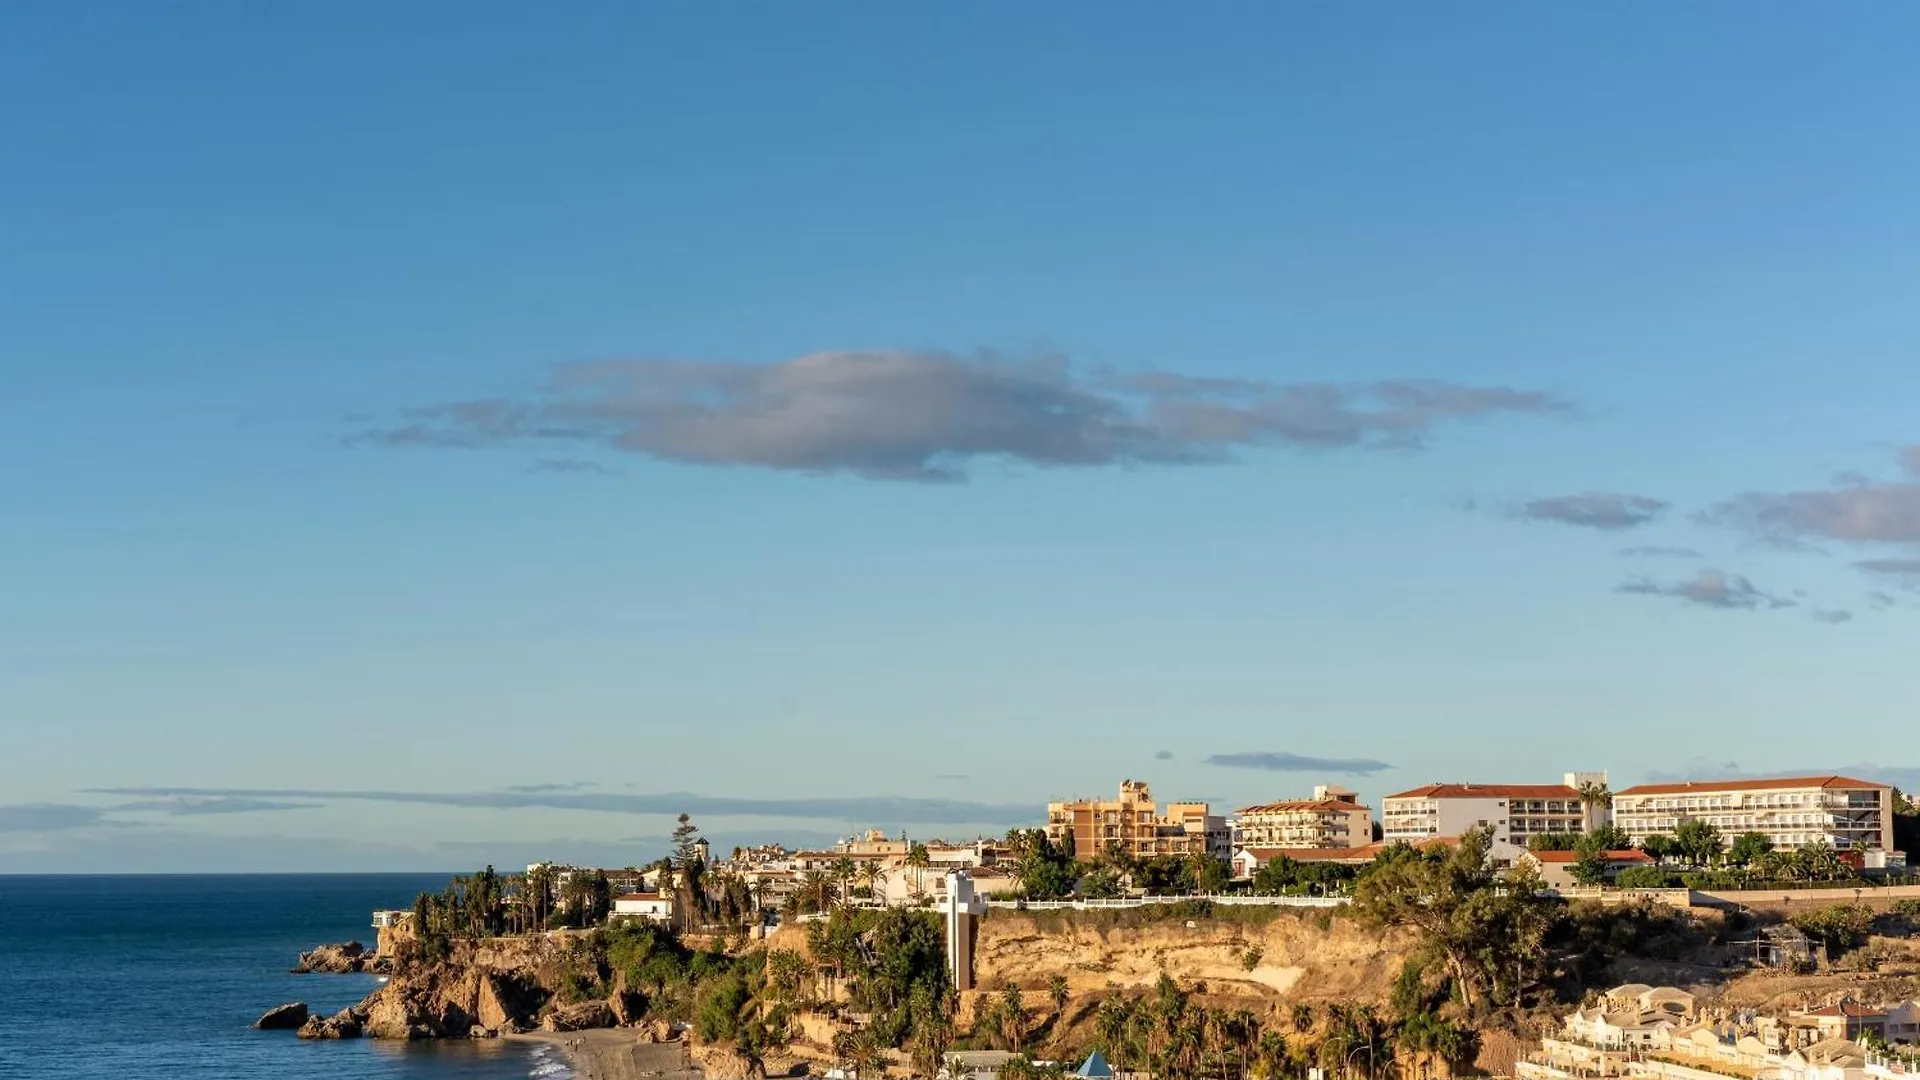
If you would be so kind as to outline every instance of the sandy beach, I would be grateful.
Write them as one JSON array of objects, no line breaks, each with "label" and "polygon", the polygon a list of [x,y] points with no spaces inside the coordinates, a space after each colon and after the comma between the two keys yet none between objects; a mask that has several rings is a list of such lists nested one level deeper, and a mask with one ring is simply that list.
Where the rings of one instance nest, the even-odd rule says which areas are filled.
[{"label": "sandy beach", "polygon": [[662,1078],[670,1080],[701,1080],[703,1074],[688,1061],[683,1043],[644,1043],[632,1029],[597,1029],[563,1033],[540,1032],[506,1036],[511,1039],[553,1045],[566,1053],[574,1066],[578,1080],[636,1080]]}]

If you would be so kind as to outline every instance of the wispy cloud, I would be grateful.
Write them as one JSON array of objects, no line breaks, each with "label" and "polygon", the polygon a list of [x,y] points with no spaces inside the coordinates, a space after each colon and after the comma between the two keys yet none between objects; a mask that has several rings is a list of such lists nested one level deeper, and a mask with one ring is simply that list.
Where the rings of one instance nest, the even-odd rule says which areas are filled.
[{"label": "wispy cloud", "polygon": [[1620,531],[1635,528],[1653,521],[1669,506],[1669,502],[1641,495],[1599,492],[1589,492],[1538,499],[1524,503],[1510,510],[1516,520],[1562,524],[1605,531]]},{"label": "wispy cloud", "polygon": [[237,814],[321,808],[322,804],[313,802],[294,802],[242,797],[215,797],[211,798],[175,798],[155,799],[119,804],[105,808],[108,812],[162,813],[174,816],[196,816]]},{"label": "wispy cloud", "polygon": [[542,473],[575,474],[589,474],[611,476],[619,475],[618,471],[593,461],[574,458],[541,458],[534,461],[528,466],[529,472]]},{"label": "wispy cloud", "polygon": [[1920,473],[1913,465],[1920,449],[1910,445],[1899,452],[1900,463],[1910,480],[1875,483],[1865,478],[1830,489],[1776,493],[1750,492],[1719,504],[1702,515],[1703,520],[1744,530],[1771,544],[1793,546],[1824,540],[1854,543],[1920,543]]},{"label": "wispy cloud", "polygon": [[1811,613],[1814,619],[1821,622],[1831,624],[1839,624],[1851,621],[1854,617],[1853,612],[1842,609],[1817,609]]},{"label": "wispy cloud", "polygon": [[537,794],[578,791],[590,789],[598,785],[585,781],[560,783],[543,783],[520,785],[508,785],[502,789],[507,792]]},{"label": "wispy cloud", "polygon": [[1691,548],[1674,546],[1647,545],[1622,548],[1617,552],[1618,556],[1632,558],[1665,558],[1688,559],[1704,558],[1704,553]]},{"label": "wispy cloud", "polygon": [[1172,752],[1168,750],[1163,749],[1156,751],[1153,755],[1153,759],[1157,761],[1163,761],[1172,760],[1174,756]]},{"label": "wispy cloud", "polygon": [[0,833],[28,833],[59,832],[113,824],[103,818],[101,808],[79,805],[42,803],[0,805]]},{"label": "wispy cloud", "polygon": [[1882,558],[1857,561],[1854,565],[1860,569],[1876,574],[1897,577],[1920,578],[1920,558]]},{"label": "wispy cloud", "polygon": [[1644,578],[1623,583],[1615,588],[1619,593],[1667,597],[1706,607],[1733,610],[1751,610],[1795,606],[1795,601],[1767,593],[1757,588],[1745,577],[1711,569],[1703,569],[1691,579],[1672,583],[1660,583]]},{"label": "wispy cloud", "polygon": [[626,814],[690,814],[720,816],[751,816],[839,821],[857,824],[989,824],[1002,826],[1030,822],[1036,812],[1032,805],[998,805],[963,800],[897,796],[852,796],[841,798],[748,798],[681,793],[637,794],[493,791],[471,792],[413,792],[382,790],[274,788],[133,787],[96,789],[90,793],[153,798],[184,797],[364,801],[487,809],[540,808]]},{"label": "wispy cloud", "polygon": [[1305,756],[1282,751],[1250,751],[1210,755],[1203,760],[1205,764],[1224,767],[1271,771],[1331,773],[1349,775],[1367,775],[1394,767],[1386,762],[1363,758],[1337,758]]},{"label": "wispy cloud", "polygon": [[1887,592],[1877,591],[1869,591],[1866,595],[1868,602],[1877,609],[1885,609],[1893,607],[1897,604],[1897,598]]},{"label": "wispy cloud", "polygon": [[1363,446],[1418,447],[1442,424],[1500,415],[1571,413],[1568,402],[1545,392],[1410,379],[1347,385],[1195,377],[1166,373],[1081,375],[1062,358],[965,357],[943,352],[831,351],[768,364],[651,360],[560,365],[543,391],[525,398],[463,401],[412,409],[397,424],[365,430],[360,439],[393,446],[569,446],[598,448],[686,464],[744,466],[911,481],[961,481],[975,462],[1003,459],[1036,466],[1087,467],[1142,463],[1180,465],[1224,461],[1237,451],[1265,447],[1316,449]]}]

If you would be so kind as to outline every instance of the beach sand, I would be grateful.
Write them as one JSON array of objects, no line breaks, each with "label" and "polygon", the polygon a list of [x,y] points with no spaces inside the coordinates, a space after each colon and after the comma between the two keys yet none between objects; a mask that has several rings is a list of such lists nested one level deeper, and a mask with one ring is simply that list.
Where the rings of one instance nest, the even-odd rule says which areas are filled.
[{"label": "beach sand", "polygon": [[549,1044],[565,1052],[573,1064],[578,1080],[702,1080],[703,1074],[688,1061],[683,1042],[655,1043],[641,1042],[633,1029],[593,1029],[566,1033],[529,1033],[505,1037],[516,1040]]}]

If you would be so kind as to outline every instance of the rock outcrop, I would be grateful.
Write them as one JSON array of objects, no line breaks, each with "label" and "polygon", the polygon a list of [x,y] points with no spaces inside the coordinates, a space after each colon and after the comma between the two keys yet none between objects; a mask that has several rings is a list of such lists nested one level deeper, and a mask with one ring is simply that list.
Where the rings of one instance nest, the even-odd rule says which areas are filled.
[{"label": "rock outcrop", "polygon": [[543,1029],[552,1032],[566,1032],[597,1028],[616,1027],[618,1022],[613,1009],[605,1001],[593,1000],[560,1007],[549,1014],[542,1023]]},{"label": "rock outcrop", "polygon": [[363,1034],[363,1018],[352,1009],[344,1009],[330,1017],[310,1016],[296,1033],[300,1039],[324,1040],[358,1038]]},{"label": "rock outcrop", "polygon": [[391,970],[390,958],[370,951],[358,941],[322,945],[300,955],[292,972],[298,974],[312,973],[329,974],[366,973],[384,974]]},{"label": "rock outcrop", "polygon": [[252,1025],[255,1029],[266,1030],[298,1030],[309,1018],[308,1006],[304,1003],[297,1002],[278,1006],[267,1011]]}]

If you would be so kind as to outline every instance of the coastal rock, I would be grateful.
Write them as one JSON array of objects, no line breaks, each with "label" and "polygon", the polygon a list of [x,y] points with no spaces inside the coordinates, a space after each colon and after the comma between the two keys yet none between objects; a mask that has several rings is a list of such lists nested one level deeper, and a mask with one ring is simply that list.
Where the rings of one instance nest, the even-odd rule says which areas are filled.
[{"label": "coastal rock", "polygon": [[252,1026],[261,1030],[298,1030],[307,1021],[309,1014],[307,1004],[299,1002],[274,1007],[262,1015]]},{"label": "coastal rock", "polygon": [[549,1032],[566,1032],[597,1028],[616,1027],[616,1019],[613,1011],[605,1001],[594,1000],[560,1007],[546,1017],[542,1027]]},{"label": "coastal rock", "polygon": [[390,992],[393,988],[389,987],[387,991],[381,991],[361,1003],[365,1010],[364,1032],[371,1038],[405,1040],[413,1038],[414,1020],[409,1015],[404,995]]},{"label": "coastal rock", "polygon": [[360,942],[321,945],[308,952],[300,954],[296,966],[291,970],[295,973],[345,974],[371,970],[376,960],[385,960],[370,954]]},{"label": "coastal rock", "polygon": [[298,1030],[297,1037],[304,1039],[324,1040],[358,1038],[363,1034],[363,1024],[361,1018],[349,1007],[329,1017],[311,1016]]}]

